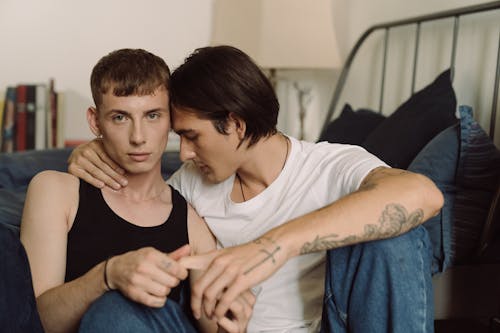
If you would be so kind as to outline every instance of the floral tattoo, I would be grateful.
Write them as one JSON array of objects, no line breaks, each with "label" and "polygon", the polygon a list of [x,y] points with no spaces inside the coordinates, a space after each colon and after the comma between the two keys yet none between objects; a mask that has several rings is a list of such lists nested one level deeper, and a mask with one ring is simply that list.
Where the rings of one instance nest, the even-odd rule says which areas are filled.
[{"label": "floral tattoo", "polygon": [[369,224],[365,225],[363,235],[361,236],[351,235],[340,239],[338,234],[332,234],[321,237],[317,236],[313,241],[305,243],[302,247],[300,253],[305,254],[318,251],[326,250],[364,241],[382,238],[386,238],[397,235],[403,230],[407,230],[421,223],[424,215],[422,209],[418,209],[408,215],[406,208],[400,204],[393,203],[386,206],[379,219],[378,224]]}]

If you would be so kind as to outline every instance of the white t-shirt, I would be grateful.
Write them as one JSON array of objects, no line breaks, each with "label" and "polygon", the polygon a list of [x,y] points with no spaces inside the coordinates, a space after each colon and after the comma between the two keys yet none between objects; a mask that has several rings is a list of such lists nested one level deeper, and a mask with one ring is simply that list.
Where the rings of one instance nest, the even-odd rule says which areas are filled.
[{"label": "white t-shirt", "polygon": [[[169,179],[169,183],[179,191],[204,219],[222,247],[228,247],[252,241],[271,229],[289,220],[325,206],[358,189],[362,180],[373,168],[386,165],[373,155],[358,146],[323,143],[314,144],[289,137],[291,144],[289,156],[281,173],[263,192],[247,201],[240,203],[233,202],[230,197],[234,180],[234,176],[218,184],[211,184],[204,181],[193,163],[186,163]],[[262,283],[248,328],[248,332],[317,332],[319,328],[324,290],[325,252],[318,252],[292,258],[270,278]]]}]

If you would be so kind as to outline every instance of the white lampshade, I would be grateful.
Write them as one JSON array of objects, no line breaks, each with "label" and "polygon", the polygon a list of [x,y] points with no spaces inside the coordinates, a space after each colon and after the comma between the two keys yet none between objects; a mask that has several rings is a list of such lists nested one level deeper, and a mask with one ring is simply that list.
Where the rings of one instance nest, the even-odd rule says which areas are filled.
[{"label": "white lampshade", "polygon": [[341,63],[334,31],[333,17],[331,0],[215,0],[213,30],[211,44],[216,45],[226,44],[235,46],[247,53],[263,68],[282,69],[324,69],[341,67]]}]

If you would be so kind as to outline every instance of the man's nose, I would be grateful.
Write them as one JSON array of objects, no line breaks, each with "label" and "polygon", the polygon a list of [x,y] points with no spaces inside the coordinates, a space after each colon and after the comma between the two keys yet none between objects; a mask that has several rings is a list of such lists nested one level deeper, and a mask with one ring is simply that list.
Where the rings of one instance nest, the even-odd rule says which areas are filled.
[{"label": "man's nose", "polygon": [[196,154],[195,153],[193,148],[191,144],[181,136],[180,141],[180,152],[179,154],[181,161],[185,162],[194,158]]},{"label": "man's nose", "polygon": [[144,130],[143,130],[141,122],[134,122],[134,123],[131,129],[130,140],[131,143],[137,145],[145,143],[146,139],[144,135]]}]

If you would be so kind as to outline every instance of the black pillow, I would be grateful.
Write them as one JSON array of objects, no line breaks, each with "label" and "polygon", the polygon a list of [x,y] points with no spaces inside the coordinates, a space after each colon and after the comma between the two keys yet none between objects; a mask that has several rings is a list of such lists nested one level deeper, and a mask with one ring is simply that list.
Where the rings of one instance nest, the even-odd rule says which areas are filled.
[{"label": "black pillow", "polygon": [[372,131],[386,119],[386,117],[379,113],[366,109],[361,109],[354,112],[349,104],[345,104],[345,105],[340,116],[332,121],[327,127],[325,131],[321,136],[318,141],[327,141],[331,143],[339,143],[360,145]]},{"label": "black pillow", "polygon": [[446,70],[436,78],[434,82],[412,96],[384,121],[371,132],[361,145],[394,168],[406,169],[423,147],[436,135],[456,122],[455,112],[457,103],[450,76],[450,70]]}]

